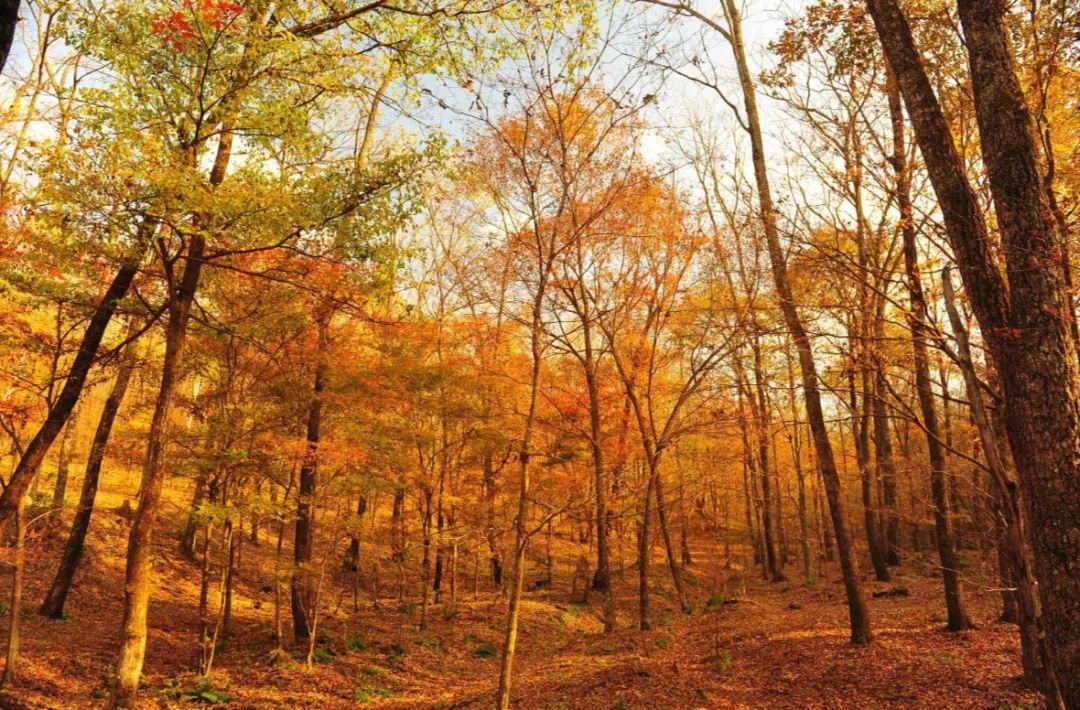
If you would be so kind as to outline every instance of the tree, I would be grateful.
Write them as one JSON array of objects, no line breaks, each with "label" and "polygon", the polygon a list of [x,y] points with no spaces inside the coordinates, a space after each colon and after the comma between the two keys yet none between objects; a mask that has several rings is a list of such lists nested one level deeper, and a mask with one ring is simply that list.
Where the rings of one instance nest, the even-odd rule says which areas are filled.
[{"label": "tree", "polygon": [[798,311],[777,226],[777,213],[772,198],[760,118],[758,113],[755,83],[749,67],[743,38],[740,13],[733,0],[725,0],[722,9],[726,26],[720,24],[688,5],[649,0],[656,4],[689,14],[720,34],[731,47],[738,72],[744,112],[739,121],[750,137],[752,162],[761,222],[771,265],[774,284],[783,317],[799,356],[801,380],[808,420],[829,505],[842,570],[850,618],[851,642],[857,646],[872,642],[868,613],[858,577],[858,570],[845,517],[839,477],[825,420],[816,365],[810,340]]},{"label": "tree", "polygon": [[[1080,497],[1070,488],[1080,439],[1080,414],[1072,339],[1065,315],[1067,309],[1059,244],[1042,186],[1030,117],[1016,76],[1004,29],[1004,6],[996,2],[979,7],[960,2],[983,149],[1004,246],[1007,282],[991,259],[989,232],[958,157],[953,139],[922,65],[906,18],[895,1],[868,0],[868,6],[903,97],[945,218],[947,232],[977,318],[1004,385],[1007,430],[1033,526],[1036,568],[1050,635],[1048,639],[1055,667],[1070,668],[1077,655],[1076,610],[1067,564],[1071,543],[1056,533],[1058,521],[1075,519]],[[1073,703],[1078,690],[1060,677],[1062,701]],[[1053,686],[1046,689],[1052,704],[1058,702]]]}]

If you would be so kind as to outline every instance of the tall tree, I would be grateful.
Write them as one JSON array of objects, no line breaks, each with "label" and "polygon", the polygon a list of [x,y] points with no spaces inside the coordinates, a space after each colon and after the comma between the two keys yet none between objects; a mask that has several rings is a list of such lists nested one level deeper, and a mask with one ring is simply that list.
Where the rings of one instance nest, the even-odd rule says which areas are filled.
[{"label": "tall tree", "polygon": [[836,546],[842,570],[849,614],[850,639],[853,644],[864,645],[873,640],[866,602],[862,591],[851,537],[846,518],[840,480],[822,404],[820,384],[810,338],[801,318],[792,288],[785,255],[778,228],[777,215],[769,182],[765,143],[757,103],[756,86],[749,64],[742,32],[741,13],[733,0],[723,0],[722,9],[725,25],[720,23],[688,4],[649,0],[654,3],[692,16],[720,34],[730,45],[735,60],[743,101],[743,114],[739,121],[750,137],[753,168],[760,218],[764,233],[775,287],[782,315],[798,354],[806,413],[828,502],[835,535]]},{"label": "tall tree", "polygon": [[1007,283],[990,256],[991,240],[975,195],[967,179],[947,123],[925,71],[906,17],[895,0],[866,0],[902,94],[945,219],[946,227],[969,298],[1003,383],[1006,406],[1006,426],[1031,522],[1040,593],[1045,609],[1052,663],[1062,670],[1060,701],[1053,688],[1047,689],[1050,703],[1080,704],[1080,682],[1072,672],[1080,657],[1080,615],[1076,544],[1066,532],[1080,514],[1077,467],[1080,460],[1080,401],[1072,337],[1069,331],[1059,235],[1055,232],[1043,185],[1030,114],[1016,75],[1004,24],[1005,3],[959,2],[968,52],[984,161],[988,172],[1005,253]]}]

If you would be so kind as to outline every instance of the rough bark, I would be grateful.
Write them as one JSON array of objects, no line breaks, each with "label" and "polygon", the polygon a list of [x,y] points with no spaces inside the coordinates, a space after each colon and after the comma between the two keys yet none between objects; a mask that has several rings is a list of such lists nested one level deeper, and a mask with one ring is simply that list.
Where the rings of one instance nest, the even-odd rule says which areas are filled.
[{"label": "rough bark", "polygon": [[1057,232],[1046,192],[1033,119],[1021,86],[1005,22],[1007,6],[1003,0],[958,0],[958,7],[967,47],[981,148],[1003,244],[1010,292],[1009,336],[1003,337],[997,362],[1006,396],[1006,424],[1031,524],[1030,531],[1051,659],[1058,676],[1062,700],[1067,707],[1080,706],[1080,602],[1080,538],[1076,528],[1080,515],[1080,384],[1077,379],[1076,346],[1069,325],[1071,314],[1063,264],[1063,236]]}]

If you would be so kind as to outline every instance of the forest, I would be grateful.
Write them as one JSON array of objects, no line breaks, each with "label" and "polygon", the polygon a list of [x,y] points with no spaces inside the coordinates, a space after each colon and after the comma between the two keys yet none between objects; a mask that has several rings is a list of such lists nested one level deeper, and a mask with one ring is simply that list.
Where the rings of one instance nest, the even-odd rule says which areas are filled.
[{"label": "forest", "polygon": [[0,0],[0,708],[473,708],[567,710],[751,708],[960,708],[1080,710],[1080,331],[1072,266],[1080,256],[1080,4],[1061,0]]}]

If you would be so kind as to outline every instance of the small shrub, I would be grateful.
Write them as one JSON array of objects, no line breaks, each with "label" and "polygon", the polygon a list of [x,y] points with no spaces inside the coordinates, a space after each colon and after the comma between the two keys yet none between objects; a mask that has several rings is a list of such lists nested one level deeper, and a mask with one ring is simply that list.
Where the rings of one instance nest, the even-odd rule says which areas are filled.
[{"label": "small shrub", "polygon": [[473,650],[473,655],[478,658],[495,658],[498,654],[498,649],[494,643],[482,643]]},{"label": "small shrub", "polygon": [[725,596],[721,594],[714,594],[708,599],[705,606],[709,609],[717,608],[723,606],[727,601]]},{"label": "small shrub", "polygon": [[671,638],[667,636],[663,636],[656,639],[655,643],[658,648],[666,650],[671,646],[672,642]]},{"label": "small shrub", "polygon": [[330,650],[324,647],[317,647],[312,654],[313,661],[319,663],[329,663],[333,661],[334,655]]},{"label": "small shrub", "polygon": [[617,652],[618,648],[615,644],[605,644],[589,649],[589,655],[609,655]]},{"label": "small shrub", "polygon": [[442,647],[442,639],[438,637],[429,637],[425,636],[420,638],[417,643],[424,647],[433,650],[440,650]]},{"label": "small shrub", "polygon": [[383,687],[375,686],[370,686],[366,687],[358,688],[354,691],[354,701],[362,703],[370,703],[389,698],[394,694],[391,690]]},{"label": "small shrub", "polygon": [[353,652],[357,652],[366,650],[368,644],[367,643],[365,635],[362,633],[353,633],[347,638],[346,643],[348,649]]},{"label": "small shrub", "polygon": [[382,643],[379,648],[385,657],[385,665],[394,668],[399,667],[406,652],[404,647],[396,643]]},{"label": "small shrub", "polygon": [[714,671],[718,673],[722,673],[728,670],[732,664],[733,660],[729,652],[725,650],[705,657],[702,662],[707,665],[711,665]]},{"label": "small shrub", "polygon": [[180,694],[179,699],[183,702],[213,705],[226,703],[231,700],[231,695],[221,689],[215,687],[211,679],[204,676],[196,679],[195,683],[184,689]]}]

